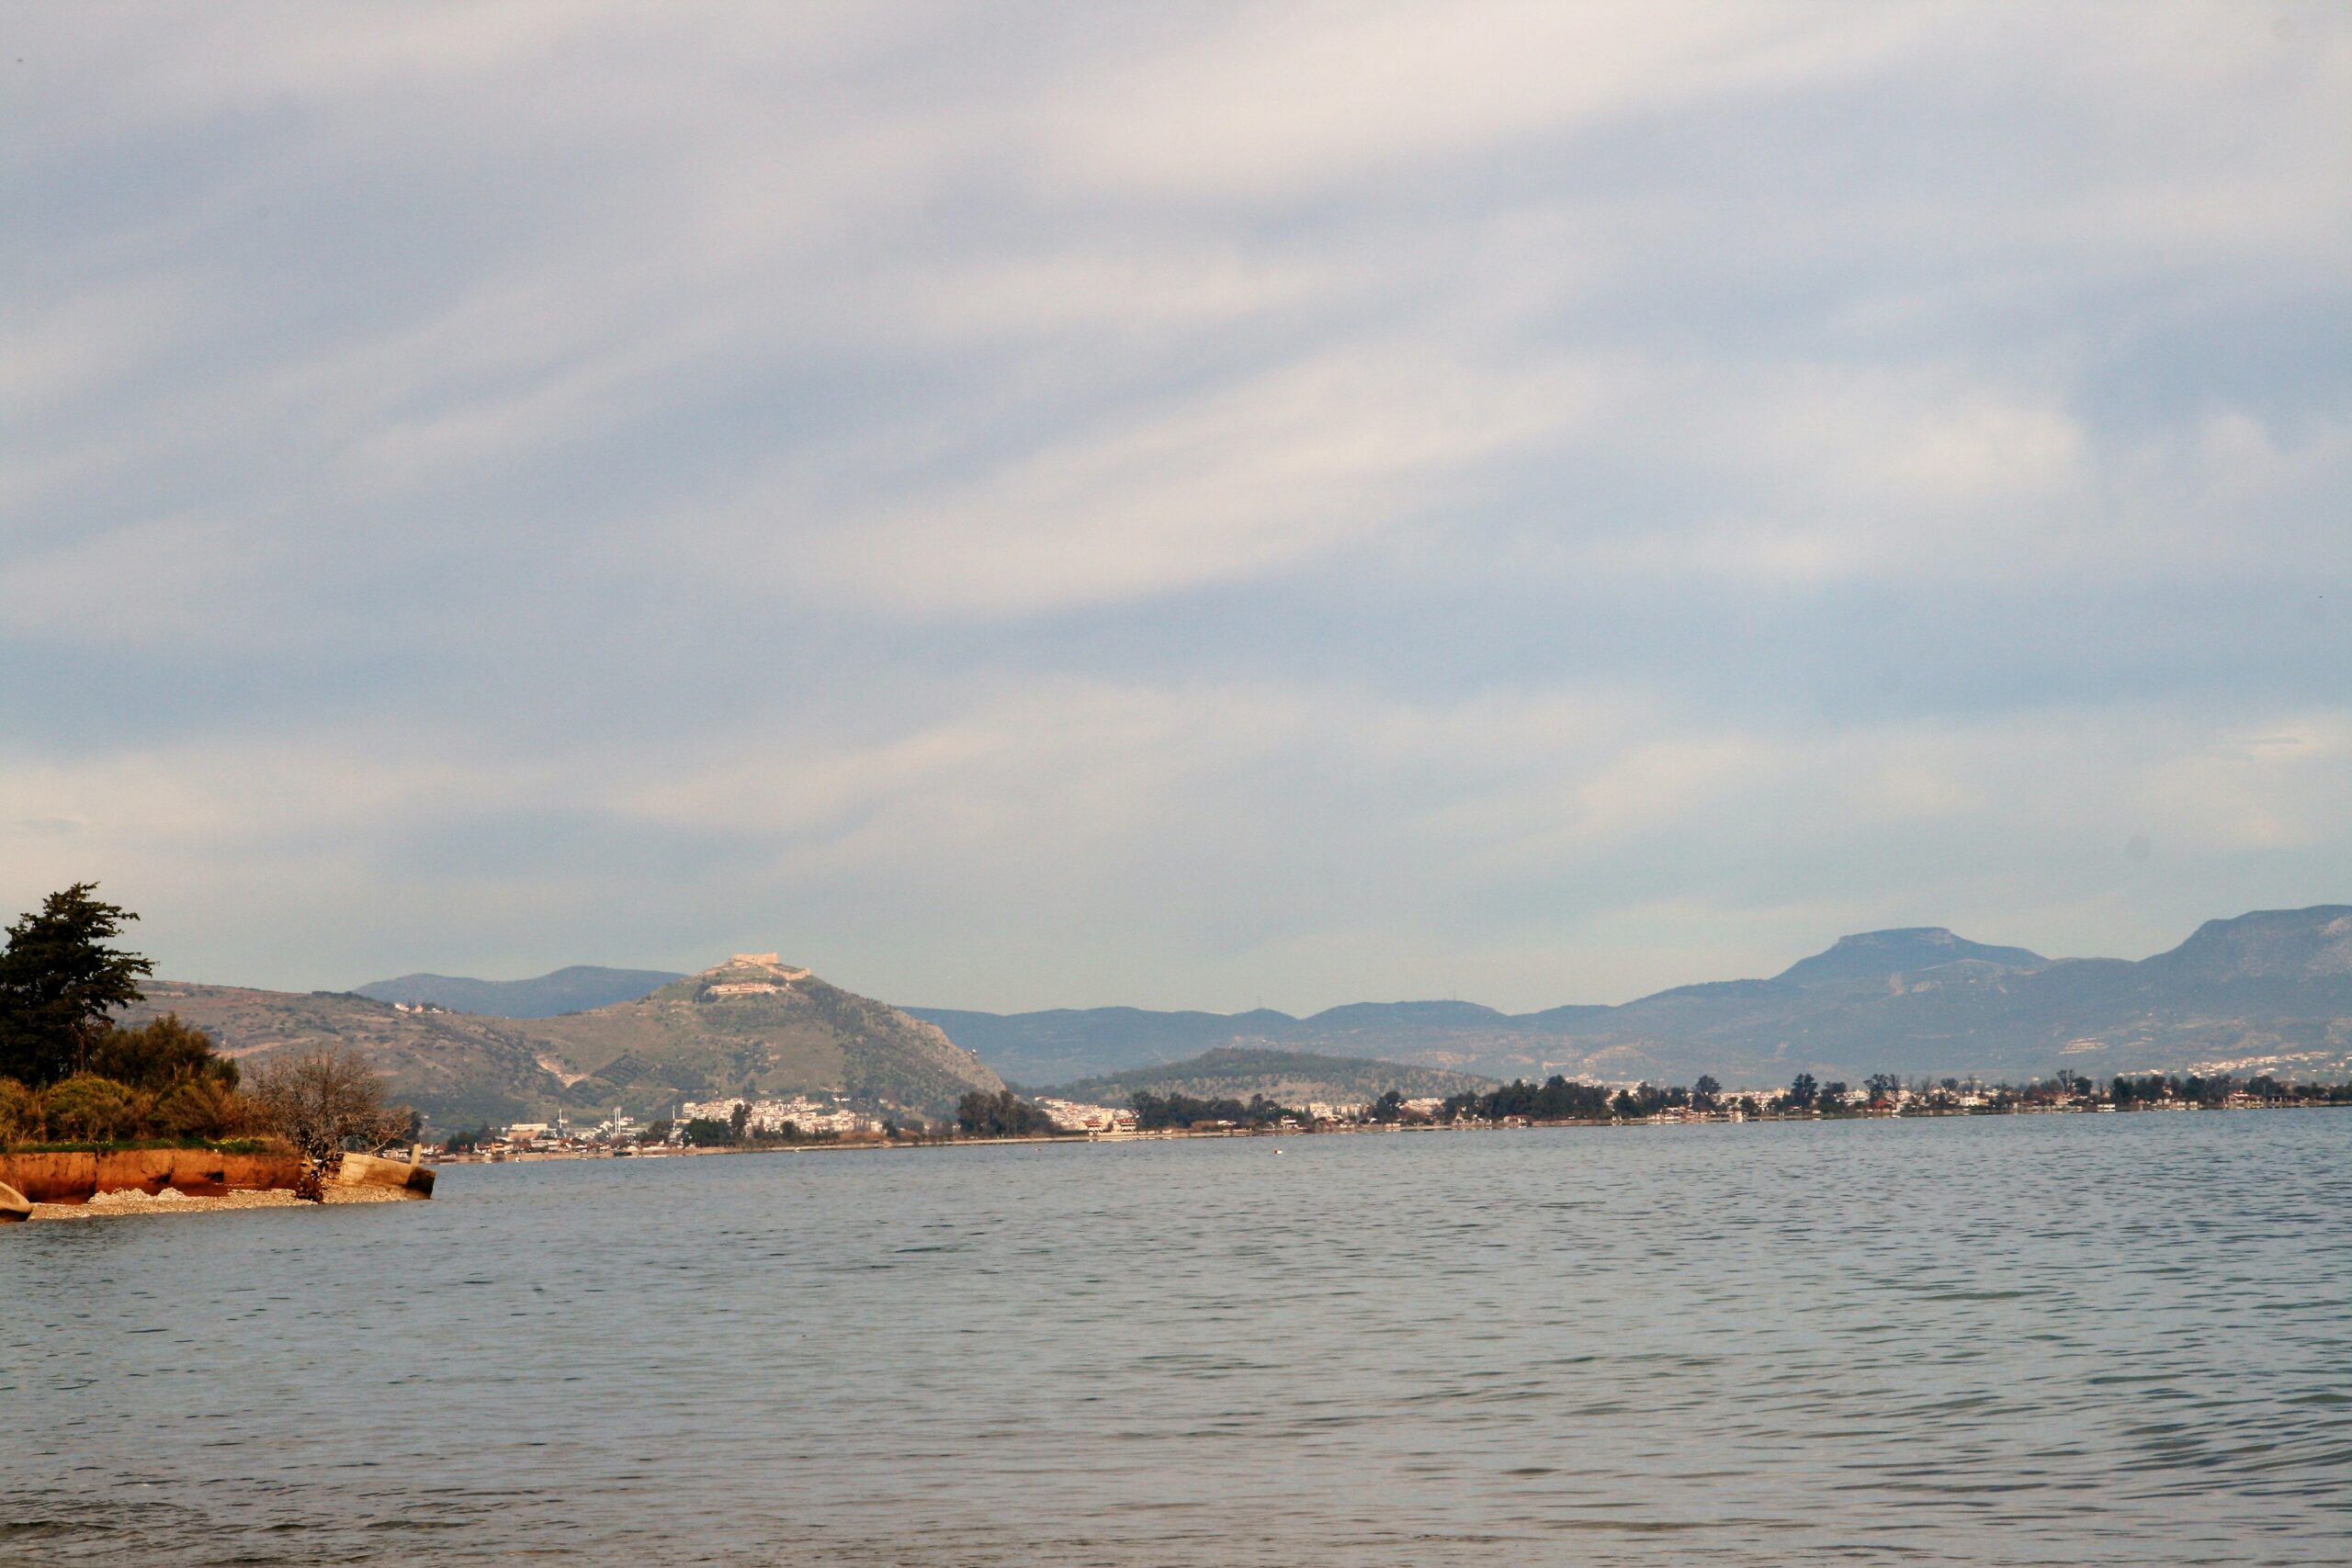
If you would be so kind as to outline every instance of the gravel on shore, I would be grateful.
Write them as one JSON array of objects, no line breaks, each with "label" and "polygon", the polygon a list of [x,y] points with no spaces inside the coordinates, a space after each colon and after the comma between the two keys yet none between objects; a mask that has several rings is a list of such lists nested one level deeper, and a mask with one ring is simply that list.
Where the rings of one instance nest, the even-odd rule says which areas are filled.
[{"label": "gravel on shore", "polygon": [[[151,1195],[135,1189],[99,1193],[85,1203],[35,1202],[31,1221],[78,1220],[131,1214],[191,1213],[232,1209],[300,1206],[301,1202],[290,1190],[233,1190],[218,1196],[191,1196],[168,1188]],[[346,1187],[329,1185],[323,1201],[329,1204],[412,1201],[410,1194],[382,1187]]]}]

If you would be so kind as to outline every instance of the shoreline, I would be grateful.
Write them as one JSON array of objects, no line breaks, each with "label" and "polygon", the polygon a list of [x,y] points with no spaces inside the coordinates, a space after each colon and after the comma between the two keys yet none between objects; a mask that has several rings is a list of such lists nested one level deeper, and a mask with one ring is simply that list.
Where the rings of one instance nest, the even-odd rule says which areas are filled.
[{"label": "shoreline", "polygon": [[[1990,1116],[2098,1114],[2086,1106],[2025,1109],[1792,1116],[1543,1120],[1513,1118],[1498,1122],[1363,1124],[1314,1129],[1241,1128],[1160,1129],[1146,1133],[976,1138],[831,1141],[752,1147],[674,1149],[657,1155],[616,1156],[607,1150],[550,1151],[497,1158],[464,1156],[428,1162],[428,1167],[447,1164],[513,1164],[630,1158],[647,1159],[895,1150],[1122,1145],[1159,1141],[1528,1132],[1541,1130],[1591,1129],[1939,1120]],[[167,1186],[153,1195],[136,1188],[104,1191],[80,1202],[33,1201],[25,1223],[57,1223],[139,1215],[306,1207],[289,1188],[240,1189],[210,1195],[188,1195]],[[321,1202],[324,1205],[418,1201],[424,1196],[394,1187],[357,1183],[330,1183]],[[2301,1103],[2259,1106],[2167,1107],[2168,1112],[2352,1110],[2342,1104]],[[2161,1114],[2153,1109],[2125,1114]]]},{"label": "shoreline", "polygon": [[797,1155],[854,1151],[1124,1145],[1159,1141],[1493,1133],[1551,1129],[1626,1129],[1705,1125],[1762,1125],[1936,1121],[1990,1117],[2213,1114],[2352,1110],[2352,1102],[2302,1102],[2265,1105],[2164,1105],[2120,1111],[2086,1105],[1907,1111],[1898,1114],[1883,1111],[1733,1117],[1718,1113],[1617,1119],[1572,1118],[1404,1123],[1365,1123],[1280,1129],[1269,1127],[1170,1128],[1132,1133],[939,1138],[843,1139],[748,1146],[673,1148],[620,1156],[608,1149],[546,1150],[490,1156],[472,1154],[427,1158],[428,1166],[525,1164],[565,1161],[691,1158],[763,1155]]},{"label": "shoreline", "polygon": [[[35,1202],[26,1224],[98,1219],[144,1214],[204,1213],[243,1209],[313,1207],[288,1189],[240,1190],[210,1196],[189,1196],[168,1188],[153,1195],[134,1189],[101,1193],[81,1203]],[[388,1188],[330,1185],[322,1201],[325,1205],[413,1201],[406,1193]]]}]

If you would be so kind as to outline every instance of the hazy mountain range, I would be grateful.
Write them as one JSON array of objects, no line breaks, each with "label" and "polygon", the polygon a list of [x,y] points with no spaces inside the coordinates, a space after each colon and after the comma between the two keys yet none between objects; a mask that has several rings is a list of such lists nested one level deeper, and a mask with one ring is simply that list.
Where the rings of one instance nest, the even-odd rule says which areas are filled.
[{"label": "hazy mountain range", "polygon": [[1387,1059],[1500,1078],[1550,1075],[1683,1082],[1708,1072],[1730,1085],[1769,1087],[1801,1070],[1855,1078],[1875,1070],[1912,1075],[2043,1076],[2063,1066],[2093,1075],[2252,1063],[2308,1077],[2352,1073],[2352,906],[2327,906],[2210,921],[2178,947],[2143,961],[2047,958],[2022,948],[1977,944],[1938,927],[1857,933],[1770,977],[1680,987],[1619,1006],[1567,1006],[1516,1016],[1462,1001],[1350,1004],[1301,1019],[1266,1010],[1231,1015],[1112,1008],[1012,1014],[910,1007],[1012,1080],[1037,1085],[1102,1077],[1231,1045]]},{"label": "hazy mountain range", "polygon": [[[2091,1074],[2252,1064],[2306,1077],[2352,1074],[2352,906],[2325,906],[2207,922],[2177,948],[2142,961],[2048,958],[2021,947],[1979,944],[1936,927],[1854,934],[1770,977],[1683,986],[1618,1006],[1567,1006],[1513,1016],[1467,1001],[1357,1002],[1301,1018],[1265,1009],[1238,1014],[1108,1008],[1006,1014],[931,1008],[897,1010],[933,1025],[1002,1077],[1029,1086],[1077,1086],[1230,1048],[1378,1060],[1493,1078],[1550,1075],[1686,1082],[1706,1072],[1735,1087],[1768,1087],[1801,1070],[1855,1078],[1871,1072],[2027,1077],[2067,1067]],[[571,987],[674,983],[653,972],[577,968],[524,982],[481,982],[416,976],[362,987],[371,995],[429,979],[444,1006],[461,995],[526,1018]],[[1206,1086],[1214,1075],[1202,1066],[1183,1081]]]}]

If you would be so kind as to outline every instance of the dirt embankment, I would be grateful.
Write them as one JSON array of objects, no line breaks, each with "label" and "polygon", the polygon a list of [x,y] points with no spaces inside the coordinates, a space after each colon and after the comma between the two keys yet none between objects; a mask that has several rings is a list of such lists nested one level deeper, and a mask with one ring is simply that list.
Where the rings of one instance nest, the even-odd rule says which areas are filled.
[{"label": "dirt embankment", "polygon": [[291,1154],[226,1154],[215,1150],[170,1150],[0,1154],[0,1183],[13,1188],[36,1203],[82,1203],[100,1193],[130,1190],[151,1195],[170,1188],[190,1198],[215,1198],[233,1192],[291,1189],[300,1174],[300,1157]]}]

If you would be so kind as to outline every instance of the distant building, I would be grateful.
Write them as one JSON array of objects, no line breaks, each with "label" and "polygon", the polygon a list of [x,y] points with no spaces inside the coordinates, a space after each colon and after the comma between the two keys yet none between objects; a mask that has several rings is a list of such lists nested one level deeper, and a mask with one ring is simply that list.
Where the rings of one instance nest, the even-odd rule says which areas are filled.
[{"label": "distant building", "polygon": [[788,1125],[804,1134],[843,1134],[879,1132],[882,1124],[876,1117],[801,1098],[748,1100],[739,1096],[700,1102],[686,1102],[680,1108],[683,1119],[729,1122],[739,1107],[746,1111],[746,1127],[753,1132],[779,1133]]},{"label": "distant building", "polygon": [[725,963],[702,972],[707,976],[716,976],[733,969],[764,969],[774,972],[777,978],[786,982],[808,978],[811,973],[808,969],[784,966],[777,953],[735,953]]},{"label": "distant building", "polygon": [[1131,1110],[1041,1097],[1035,1103],[1058,1131],[1097,1134],[1136,1131],[1137,1123],[1136,1113]]}]

